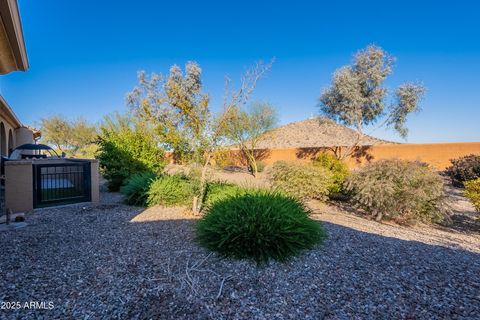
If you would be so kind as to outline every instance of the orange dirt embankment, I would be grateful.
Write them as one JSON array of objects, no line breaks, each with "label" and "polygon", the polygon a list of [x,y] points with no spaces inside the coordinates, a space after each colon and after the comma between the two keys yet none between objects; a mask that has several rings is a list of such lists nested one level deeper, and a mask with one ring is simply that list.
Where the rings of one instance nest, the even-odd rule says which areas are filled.
[{"label": "orange dirt embankment", "polygon": [[[351,158],[347,160],[348,165],[353,168],[369,162],[384,159],[397,158],[407,160],[417,160],[425,162],[440,170],[447,168],[450,164],[450,159],[452,159],[471,154],[480,154],[480,142],[472,142],[470,143],[447,143],[425,144],[388,144],[369,147],[362,150],[362,155]],[[273,164],[276,161],[282,160],[285,161],[309,161],[317,156],[320,152],[328,150],[324,148],[295,148],[291,149],[271,149],[259,150],[258,159],[267,165]],[[239,158],[237,152],[231,151],[237,155],[232,158]]]}]

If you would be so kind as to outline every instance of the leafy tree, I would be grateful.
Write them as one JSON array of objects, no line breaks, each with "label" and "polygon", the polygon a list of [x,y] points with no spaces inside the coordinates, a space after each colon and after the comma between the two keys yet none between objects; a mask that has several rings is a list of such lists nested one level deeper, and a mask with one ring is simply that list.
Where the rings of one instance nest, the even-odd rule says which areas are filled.
[{"label": "leafy tree", "polygon": [[231,119],[227,125],[227,135],[240,149],[240,150],[247,160],[253,176],[257,176],[258,170],[256,148],[263,134],[274,127],[277,123],[276,109],[268,103],[257,102],[249,106],[248,110],[242,110],[241,108],[237,107],[233,109]]},{"label": "leafy tree", "polygon": [[341,154],[339,158],[345,158],[351,155],[362,142],[366,135],[364,131],[365,127],[381,122],[374,130],[382,126],[393,127],[404,139],[407,135],[408,131],[405,125],[406,119],[409,114],[420,110],[419,103],[426,90],[422,85],[408,83],[400,85],[395,91],[393,99],[388,103],[389,94],[383,83],[392,72],[395,59],[381,48],[374,45],[371,45],[355,54],[352,64],[342,67],[334,73],[331,86],[323,91],[320,98],[319,106],[322,114],[335,121],[352,128],[356,131],[357,137]]},{"label": "leafy tree", "polygon": [[170,73],[165,76],[153,73],[149,78],[144,71],[138,73],[138,85],[127,96],[127,103],[133,112],[142,119],[152,124],[166,150],[173,151],[179,160],[188,161],[198,157],[205,148],[205,133],[208,129],[208,122],[212,115],[208,107],[209,101],[208,95],[202,92],[201,71],[200,66],[192,61],[186,64],[185,76],[179,67],[175,65],[170,68]]},{"label": "leafy tree", "polygon": [[142,173],[161,174],[165,165],[165,152],[163,148],[158,145],[158,138],[151,127],[139,121],[130,115],[115,114],[112,116],[106,116],[100,126],[100,132],[98,140],[99,149],[96,155],[105,178],[108,182],[108,188],[112,191],[118,191],[126,179],[137,173]]},{"label": "leafy tree", "polygon": [[74,120],[69,120],[61,115],[55,115],[50,117],[41,119],[41,128],[42,136],[41,141],[51,146],[59,152],[63,152],[70,157],[78,157],[93,158],[95,152],[97,147],[95,143],[97,135],[97,130],[95,126],[88,123],[84,118],[78,118]]},{"label": "leafy tree", "polygon": [[226,87],[222,113],[213,116],[209,108],[209,96],[202,91],[201,70],[200,66],[194,62],[187,62],[184,73],[176,64],[170,68],[170,73],[165,76],[156,74],[147,77],[144,72],[139,72],[139,85],[132,90],[127,96],[127,103],[135,113],[152,125],[158,133],[161,141],[167,149],[183,159],[191,160],[202,165],[199,189],[201,193],[193,198],[192,212],[197,213],[201,210],[206,186],[206,173],[213,154],[224,139],[228,121],[232,118],[234,109],[247,102],[258,81],[270,69],[270,64],[264,65],[260,63],[246,72],[242,79],[240,90],[230,90],[230,81],[226,79]]}]

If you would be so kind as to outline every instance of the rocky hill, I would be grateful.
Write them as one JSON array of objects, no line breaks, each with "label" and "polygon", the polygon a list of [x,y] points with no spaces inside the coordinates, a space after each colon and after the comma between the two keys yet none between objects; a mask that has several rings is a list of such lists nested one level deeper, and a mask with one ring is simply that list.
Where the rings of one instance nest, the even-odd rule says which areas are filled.
[{"label": "rocky hill", "polygon": [[[299,148],[331,147],[340,146],[350,146],[357,138],[356,132],[351,129],[336,123],[328,119],[320,118],[314,118],[296,122],[293,122],[270,131],[263,136],[257,146],[258,149],[276,149]],[[369,136],[365,136],[360,143],[361,146],[384,144],[394,143],[388,141],[379,139]]]}]

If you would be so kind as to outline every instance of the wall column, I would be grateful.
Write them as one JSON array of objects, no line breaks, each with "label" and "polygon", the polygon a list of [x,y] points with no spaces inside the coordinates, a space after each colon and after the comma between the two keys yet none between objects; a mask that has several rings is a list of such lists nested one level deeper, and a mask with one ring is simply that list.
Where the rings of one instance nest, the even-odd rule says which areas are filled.
[{"label": "wall column", "polygon": [[5,161],[5,206],[7,210],[9,209],[14,212],[12,213],[25,212],[33,210],[33,171],[32,167],[33,162],[30,160],[24,160],[20,161]]}]

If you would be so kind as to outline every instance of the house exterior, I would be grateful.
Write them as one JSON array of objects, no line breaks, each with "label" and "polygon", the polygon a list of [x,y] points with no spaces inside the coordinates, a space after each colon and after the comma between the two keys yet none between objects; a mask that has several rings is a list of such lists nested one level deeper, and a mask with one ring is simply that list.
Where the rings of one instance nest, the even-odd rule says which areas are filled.
[{"label": "house exterior", "polygon": [[37,138],[40,134],[39,132],[23,125],[22,124],[4,98],[0,95],[0,154],[3,156],[9,156],[13,149],[17,146],[28,143],[33,143],[35,138]]},{"label": "house exterior", "polygon": [[[36,139],[40,137],[40,132],[22,124],[20,120],[4,98],[0,94],[0,165],[1,169],[0,176],[0,223],[8,221],[4,213],[13,213],[26,212],[35,208],[79,202],[99,202],[98,173],[98,162],[94,160],[68,159],[58,157],[46,159],[37,154],[29,153],[24,154],[25,158],[17,160],[8,159],[12,151],[20,145],[34,143]],[[29,67],[25,47],[17,0],[0,0],[0,76],[15,71],[26,71]]]},{"label": "house exterior", "polygon": [[[2,0],[0,3],[0,74],[2,75],[17,71],[27,71],[29,66],[24,41],[22,28],[19,14],[18,5],[16,0]],[[26,143],[32,143],[36,135],[33,130],[23,125],[5,99],[0,94],[0,156],[8,156],[16,146]]]}]

